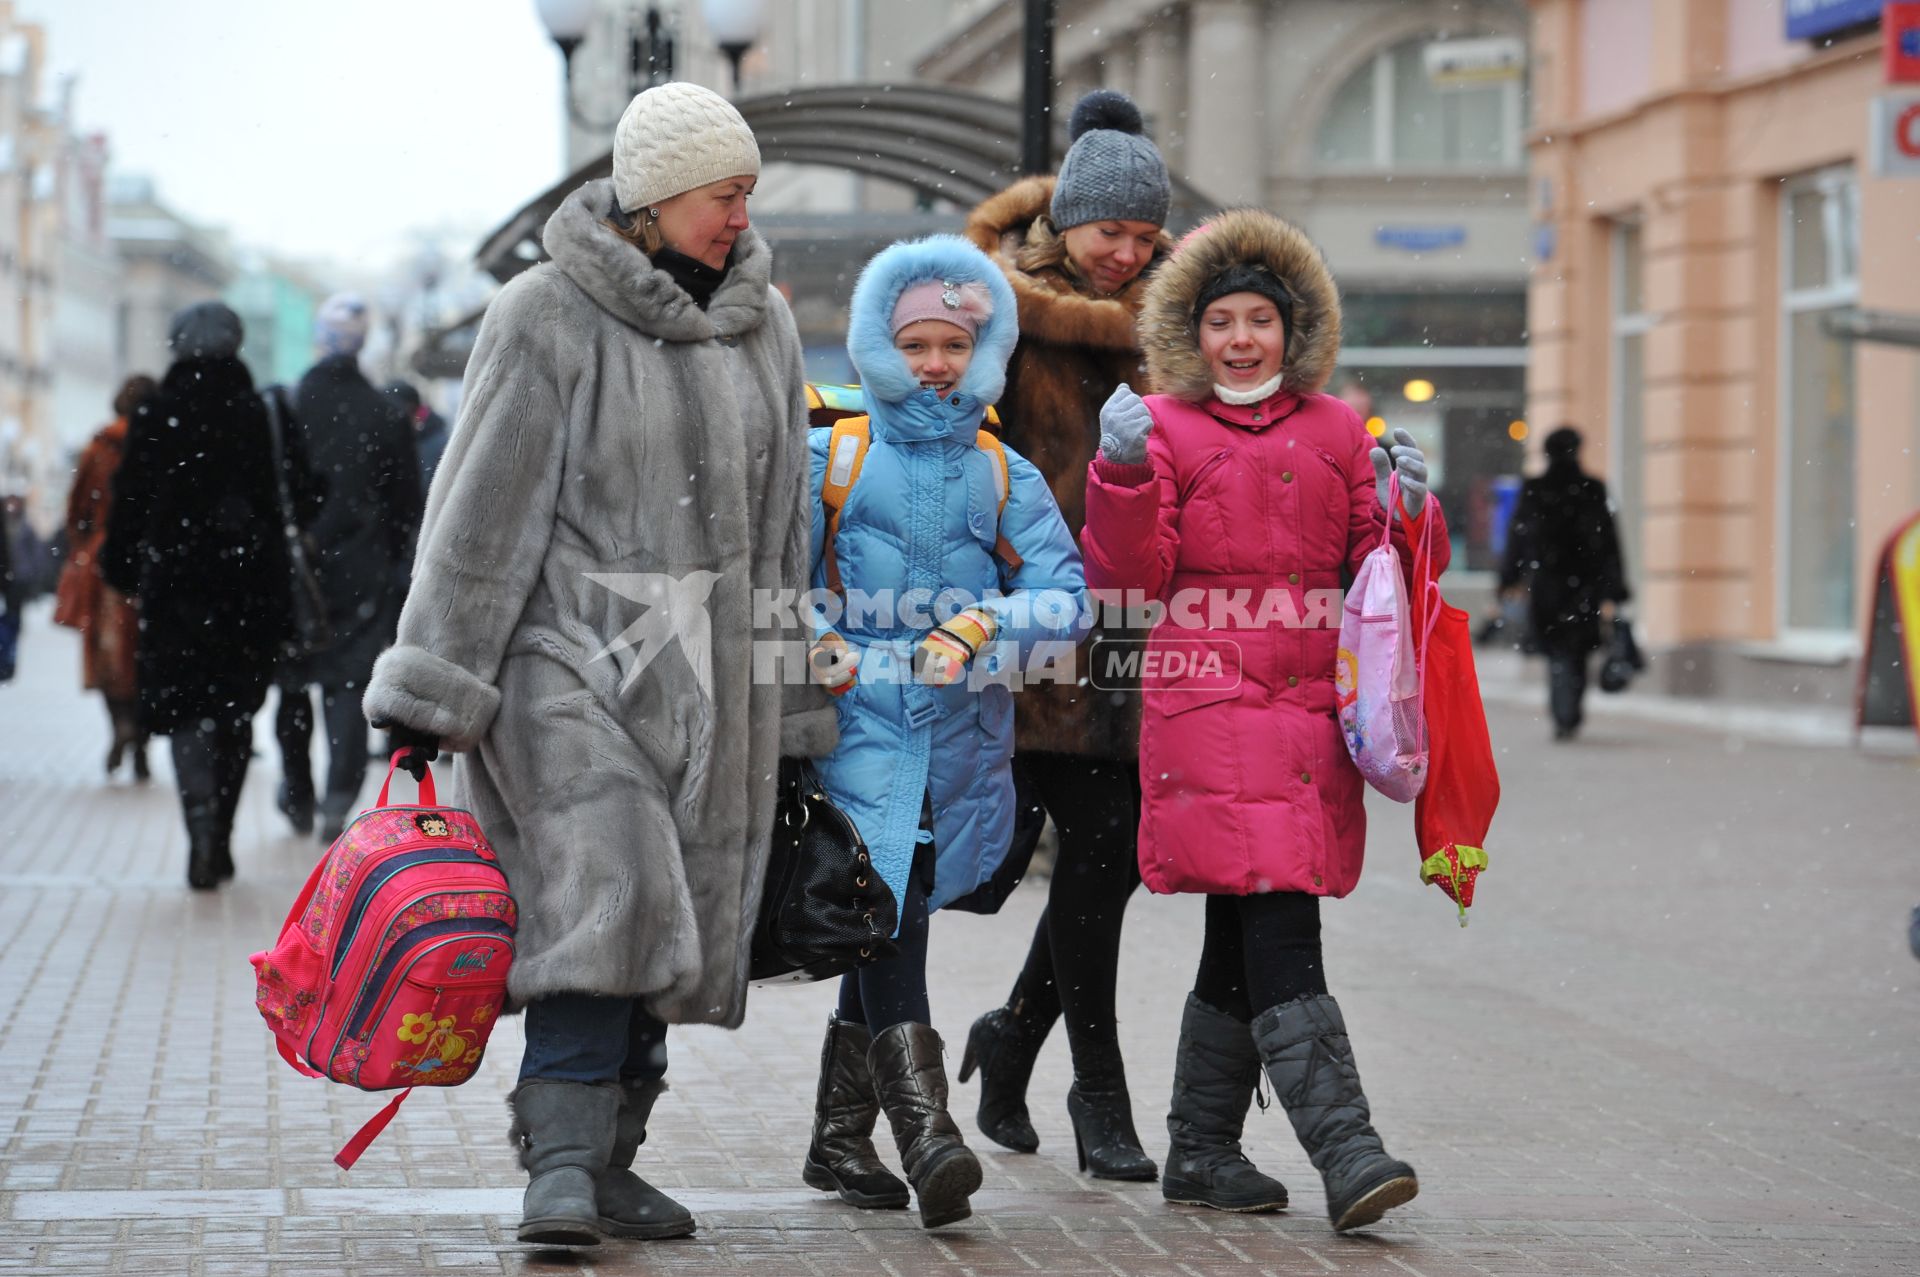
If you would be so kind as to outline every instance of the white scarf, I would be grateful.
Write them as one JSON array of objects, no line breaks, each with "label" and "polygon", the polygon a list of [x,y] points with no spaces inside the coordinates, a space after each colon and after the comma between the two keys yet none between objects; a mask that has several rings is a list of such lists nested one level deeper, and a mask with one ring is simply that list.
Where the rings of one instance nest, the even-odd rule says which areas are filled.
[{"label": "white scarf", "polygon": [[1236,406],[1245,406],[1259,403],[1275,394],[1280,388],[1285,373],[1277,373],[1274,377],[1259,386],[1241,392],[1218,384],[1213,387],[1217,398],[1226,404]]}]

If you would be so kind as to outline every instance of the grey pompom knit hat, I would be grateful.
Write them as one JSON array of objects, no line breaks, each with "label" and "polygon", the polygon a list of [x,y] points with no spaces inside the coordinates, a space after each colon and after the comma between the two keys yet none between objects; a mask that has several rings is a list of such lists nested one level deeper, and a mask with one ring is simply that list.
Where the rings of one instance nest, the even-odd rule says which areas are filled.
[{"label": "grey pompom knit hat", "polygon": [[613,179],[616,199],[622,211],[629,214],[679,194],[731,177],[758,177],[762,162],[755,138],[738,110],[725,97],[700,85],[678,80],[653,87],[634,97],[617,124],[613,150]]},{"label": "grey pompom knit hat", "polygon": [[1070,121],[1071,147],[1059,171],[1050,209],[1051,220],[1059,232],[1097,220],[1130,220],[1165,226],[1171,198],[1168,170],[1155,144],[1144,136],[1144,120],[1137,106],[1123,93],[1102,89],[1085,94],[1075,106]]}]

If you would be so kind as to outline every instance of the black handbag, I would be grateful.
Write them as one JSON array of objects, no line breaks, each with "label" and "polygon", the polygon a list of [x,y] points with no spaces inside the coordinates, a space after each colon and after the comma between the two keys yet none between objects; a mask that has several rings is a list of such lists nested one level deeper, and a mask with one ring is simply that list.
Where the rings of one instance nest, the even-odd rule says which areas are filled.
[{"label": "black handbag", "polygon": [[874,871],[865,845],[852,821],[831,801],[809,760],[782,758],[770,859],[750,950],[749,978],[756,982],[795,983],[818,981],[896,955],[897,902],[886,882]]},{"label": "black handbag", "polygon": [[1624,618],[1617,617],[1612,620],[1605,659],[1601,669],[1599,682],[1603,692],[1616,693],[1624,691],[1635,675],[1645,669],[1646,661],[1633,635],[1630,622]]}]

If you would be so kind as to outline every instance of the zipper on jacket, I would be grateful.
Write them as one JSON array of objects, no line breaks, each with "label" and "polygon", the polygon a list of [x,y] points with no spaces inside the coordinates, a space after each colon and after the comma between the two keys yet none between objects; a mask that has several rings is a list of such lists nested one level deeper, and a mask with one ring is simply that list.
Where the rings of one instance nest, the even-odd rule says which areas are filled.
[{"label": "zipper on jacket", "polygon": [[1197,470],[1184,486],[1180,494],[1180,499],[1183,503],[1195,493],[1208,475],[1231,455],[1231,450],[1223,449],[1217,452]]}]

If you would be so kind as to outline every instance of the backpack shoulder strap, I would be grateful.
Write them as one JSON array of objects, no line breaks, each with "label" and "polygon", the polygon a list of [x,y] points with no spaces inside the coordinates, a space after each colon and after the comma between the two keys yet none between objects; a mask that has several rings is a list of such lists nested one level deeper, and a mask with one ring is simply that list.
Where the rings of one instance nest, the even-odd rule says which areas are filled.
[{"label": "backpack shoulder strap", "polygon": [[863,415],[846,417],[834,423],[831,429],[827,463],[821,495],[826,521],[822,550],[828,588],[837,593],[844,593],[835,552],[835,541],[843,509],[862,466],[870,441],[870,418]]},{"label": "backpack shoulder strap", "polygon": [[[996,433],[990,429],[982,428],[976,434],[976,447],[988,456],[992,466],[997,498],[996,522],[1002,519],[1010,496],[1010,469],[1004,445]],[[998,532],[994,553],[1007,565],[1009,570],[1018,570],[1024,561],[1002,531]]]}]

